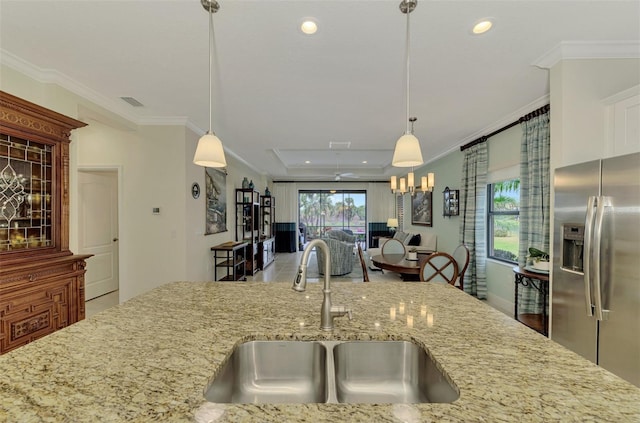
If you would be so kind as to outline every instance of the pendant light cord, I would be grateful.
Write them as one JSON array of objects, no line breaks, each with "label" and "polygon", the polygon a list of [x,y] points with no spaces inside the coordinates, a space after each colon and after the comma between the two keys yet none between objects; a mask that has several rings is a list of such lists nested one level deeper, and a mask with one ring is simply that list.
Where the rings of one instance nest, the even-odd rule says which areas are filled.
[{"label": "pendant light cord", "polygon": [[409,55],[410,47],[410,16],[411,10],[408,5],[406,15],[407,15],[406,34],[406,134],[413,133],[410,130],[410,125],[409,120],[410,110],[410,53]]},{"label": "pendant light cord", "polygon": [[212,7],[210,4],[209,11],[209,113],[209,132],[213,134],[212,125],[212,117],[213,113],[212,106],[212,74],[213,52],[213,28]]}]

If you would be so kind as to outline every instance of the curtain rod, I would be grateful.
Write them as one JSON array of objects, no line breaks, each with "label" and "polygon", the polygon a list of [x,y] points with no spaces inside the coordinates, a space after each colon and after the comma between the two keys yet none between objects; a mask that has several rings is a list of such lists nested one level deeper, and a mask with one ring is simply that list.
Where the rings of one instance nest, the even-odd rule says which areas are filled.
[{"label": "curtain rod", "polygon": [[463,151],[469,148],[486,141],[491,137],[521,123],[528,121],[533,118],[541,115],[548,112],[550,110],[550,106],[551,105],[547,104],[521,117],[517,120],[503,127],[498,129],[487,135],[483,136],[460,147],[460,150]]}]

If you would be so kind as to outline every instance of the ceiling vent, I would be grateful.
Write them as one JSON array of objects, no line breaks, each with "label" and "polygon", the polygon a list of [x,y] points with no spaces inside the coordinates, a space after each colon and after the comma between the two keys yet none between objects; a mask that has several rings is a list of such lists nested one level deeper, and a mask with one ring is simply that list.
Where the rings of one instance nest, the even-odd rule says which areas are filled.
[{"label": "ceiling vent", "polygon": [[123,100],[129,104],[134,107],[144,107],[144,105],[134,98],[132,97],[119,97]]},{"label": "ceiling vent", "polygon": [[329,148],[335,150],[341,150],[350,149],[350,146],[351,142],[330,142]]}]

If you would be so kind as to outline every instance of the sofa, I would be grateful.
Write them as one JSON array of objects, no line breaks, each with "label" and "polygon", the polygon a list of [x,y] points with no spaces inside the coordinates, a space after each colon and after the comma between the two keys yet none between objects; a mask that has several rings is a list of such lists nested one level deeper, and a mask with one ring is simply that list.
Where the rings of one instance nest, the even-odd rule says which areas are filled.
[{"label": "sofa", "polygon": [[[423,252],[430,252],[437,251],[437,235],[423,232],[421,233],[412,233],[397,231],[392,238],[402,242],[407,250],[414,248],[418,253]],[[371,260],[371,257],[381,254],[382,245],[390,238],[381,237],[379,240],[378,248],[369,248],[365,253],[365,259],[369,268],[373,270],[381,270],[375,266]]]}]

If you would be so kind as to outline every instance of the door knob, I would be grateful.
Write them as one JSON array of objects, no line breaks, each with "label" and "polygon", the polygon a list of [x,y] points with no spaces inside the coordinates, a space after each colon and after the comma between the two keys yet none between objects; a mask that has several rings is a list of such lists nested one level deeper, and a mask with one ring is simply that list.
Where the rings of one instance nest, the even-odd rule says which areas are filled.
[{"label": "door knob", "polygon": [[118,240],[118,238],[113,238],[113,242],[117,242]]}]

